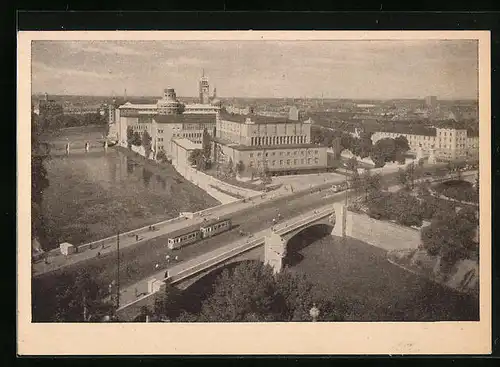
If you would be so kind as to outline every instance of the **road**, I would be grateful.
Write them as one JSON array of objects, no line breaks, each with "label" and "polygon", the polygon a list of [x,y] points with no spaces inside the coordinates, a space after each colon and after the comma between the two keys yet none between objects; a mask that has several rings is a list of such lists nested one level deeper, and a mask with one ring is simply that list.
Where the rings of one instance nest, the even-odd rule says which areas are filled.
[{"label": "road", "polygon": [[[135,300],[146,291],[148,281],[153,278],[160,280],[165,279],[167,269],[170,276],[176,275],[185,270],[221,255],[231,250],[253,241],[264,238],[269,232],[272,225],[272,219],[271,222],[264,221],[257,232],[252,232],[252,236],[226,236],[231,240],[219,241],[217,246],[215,241],[213,246],[201,243],[204,241],[198,243],[203,252],[194,251],[190,253],[186,252],[187,257],[182,257],[179,262],[173,261],[167,263],[163,258],[158,265],[160,270],[156,269],[151,275],[132,284],[121,289],[120,296],[120,305],[125,305]],[[321,200],[315,199],[316,207],[328,199],[331,203],[341,201],[345,199],[345,193],[332,193],[324,192],[318,196]],[[307,210],[301,210],[302,215],[290,215],[294,219],[293,223],[284,223],[284,219],[275,226],[275,230],[279,231],[294,223],[299,222],[310,216],[311,207]],[[318,214],[328,207],[323,207],[318,209]],[[176,251],[175,254],[179,253],[181,251]],[[240,228],[244,228],[243,224]],[[217,240],[214,236],[213,240]]]},{"label": "road", "polygon": [[[169,233],[190,226],[200,224],[206,219],[214,217],[227,215],[239,211],[248,209],[260,204],[271,201],[289,194],[284,192],[269,192],[263,196],[259,196],[245,202],[236,202],[228,206],[216,207],[211,210],[203,217],[197,217],[190,219],[181,219],[180,221],[155,224],[155,231],[149,231],[147,227],[131,231],[121,234],[120,239],[120,249],[123,250],[131,246],[135,246],[142,245],[146,242],[155,238],[164,237]],[[114,236],[109,238],[102,244],[96,244],[92,250],[90,248],[83,252],[73,254],[68,256],[62,255],[58,249],[51,252],[49,262],[40,261],[33,264],[33,276],[37,277],[43,274],[55,271],[59,269],[91,259],[96,259],[99,253],[104,257],[116,251],[117,247],[117,238]],[[137,233],[139,237],[137,241],[136,237]]]},{"label": "road", "polygon": [[[268,201],[259,205],[257,210],[254,206],[238,212],[232,218],[235,226],[232,230],[174,251],[169,250],[166,244],[168,235],[156,237],[144,242],[139,246],[129,246],[120,251],[120,287],[126,287],[142,279],[149,278],[158,273],[157,264],[164,274],[167,264],[165,257],[168,253],[171,257],[179,256],[179,261],[185,261],[228,244],[241,237],[239,230],[253,234],[269,227],[279,211],[283,220],[288,219],[335,201],[344,199],[342,193],[338,196],[331,196],[327,191],[317,192],[304,196],[292,197],[281,197],[272,201]],[[70,272],[81,272],[86,269],[107,285],[116,279],[117,269],[117,259],[116,252],[109,252],[104,254],[99,258],[94,257],[38,276],[35,280],[42,282],[44,288],[51,289],[52,285],[57,283],[57,276]]]}]

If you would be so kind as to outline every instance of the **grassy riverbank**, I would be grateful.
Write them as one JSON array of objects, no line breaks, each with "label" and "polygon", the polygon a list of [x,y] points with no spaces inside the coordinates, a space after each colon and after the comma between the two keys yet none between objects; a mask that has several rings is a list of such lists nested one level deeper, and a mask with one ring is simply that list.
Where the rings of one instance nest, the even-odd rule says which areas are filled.
[{"label": "grassy riverbank", "polygon": [[118,226],[121,231],[133,229],[176,217],[183,211],[197,211],[219,205],[218,201],[193,184],[187,181],[170,166],[143,161],[135,153],[110,149],[106,152],[102,152],[86,155],[82,154],[65,157],[53,157],[45,162],[50,184],[44,193],[43,210],[43,219],[47,234],[43,244],[44,249],[56,248],[60,242],[80,244],[106,237],[115,234]]}]

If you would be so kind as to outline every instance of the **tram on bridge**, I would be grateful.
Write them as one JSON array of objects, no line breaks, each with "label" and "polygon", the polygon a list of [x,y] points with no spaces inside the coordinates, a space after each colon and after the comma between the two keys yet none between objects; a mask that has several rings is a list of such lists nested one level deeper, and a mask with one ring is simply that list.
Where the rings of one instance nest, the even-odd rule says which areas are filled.
[{"label": "tram on bridge", "polygon": [[205,220],[202,224],[195,227],[192,227],[177,231],[171,234],[168,240],[168,249],[178,249],[182,247],[196,242],[203,239],[208,238],[229,230],[233,227],[232,224],[231,218],[228,217],[224,218],[218,218],[209,220]]}]

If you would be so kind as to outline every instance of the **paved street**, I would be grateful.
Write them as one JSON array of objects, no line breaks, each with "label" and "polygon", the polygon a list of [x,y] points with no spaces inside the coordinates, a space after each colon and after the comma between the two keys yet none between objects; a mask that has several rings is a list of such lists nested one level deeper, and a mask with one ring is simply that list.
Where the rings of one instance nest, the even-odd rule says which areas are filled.
[{"label": "paved street", "polygon": [[[203,219],[212,217],[223,216],[235,212],[250,208],[254,206],[280,198],[291,194],[291,190],[281,190],[283,191],[270,192],[261,197],[254,198],[246,202],[234,203],[226,207],[217,207],[212,210],[202,218],[185,219],[178,222],[155,225],[155,231],[143,230],[136,230],[120,236],[120,248],[124,249],[131,246],[142,244],[152,239],[167,235],[169,233],[188,226],[202,223]],[[97,257],[99,252],[102,257],[116,250],[116,236],[110,238],[102,245],[97,245],[93,248],[80,253],[76,253],[68,256],[62,255],[58,249],[51,251],[50,255],[49,264],[42,261],[33,264],[33,275],[36,276],[59,269],[66,266]],[[342,175],[336,175],[340,177],[339,182],[344,180]],[[139,240],[136,240],[136,233],[139,233]]]},{"label": "paved street", "polygon": [[[270,232],[271,223],[266,223],[264,229],[256,232],[250,237],[246,236],[242,239],[238,237],[228,244],[215,248],[211,251],[206,251],[199,255],[187,258],[183,257],[183,261],[178,262],[171,260],[170,263],[163,262],[163,266],[159,267],[160,269],[148,277],[132,284],[122,289],[121,293],[120,302],[122,306],[135,300],[146,292],[148,281],[154,278],[158,280],[164,279],[167,269],[170,276],[175,275],[193,266],[198,265],[204,262],[221,255],[244,244],[263,238]],[[280,223],[275,226],[275,230],[281,230],[292,224],[300,221],[310,216],[310,208],[307,213],[292,217],[293,221],[289,221]],[[336,198],[332,201],[341,201],[345,196],[341,193],[329,195]],[[318,213],[327,208],[323,207],[318,209]],[[207,246],[202,247],[206,249]]]}]

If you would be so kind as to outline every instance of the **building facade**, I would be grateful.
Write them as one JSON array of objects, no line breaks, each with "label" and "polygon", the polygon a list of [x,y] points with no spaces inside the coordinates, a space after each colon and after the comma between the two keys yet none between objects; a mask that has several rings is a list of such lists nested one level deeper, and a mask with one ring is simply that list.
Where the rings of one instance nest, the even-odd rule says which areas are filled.
[{"label": "building facade", "polygon": [[226,164],[231,161],[234,165],[240,164],[242,168],[239,176],[250,176],[255,175],[265,170],[272,174],[288,174],[327,169],[327,147],[311,144],[311,128],[312,120],[302,121],[293,120],[289,118],[273,118],[254,115],[219,114],[216,125],[216,135],[214,147],[214,160],[220,164]]},{"label": "building facade", "polygon": [[385,138],[395,138],[401,136],[405,137],[408,141],[410,149],[410,153],[416,154],[420,150],[424,156],[428,156],[432,150],[437,160],[446,161],[459,160],[476,157],[478,152],[478,137],[468,137],[466,129],[442,128],[421,129],[417,132],[375,132],[372,136],[372,141],[374,145],[378,140]]},{"label": "building facade", "polygon": [[199,90],[202,101],[207,103],[184,104],[178,100],[175,90],[171,88],[164,89],[162,98],[154,104],[135,104],[128,102],[115,109],[109,108],[110,137],[116,135],[116,140],[123,146],[127,146],[127,129],[141,133],[147,132],[152,138],[152,148],[155,153],[162,149],[171,159],[173,154],[171,140],[183,138],[197,144],[202,143],[203,133],[205,129],[209,135],[215,136],[216,120],[221,108],[221,102],[216,98],[215,91],[213,98],[207,98],[209,90],[208,78],[203,74],[199,84]]}]

